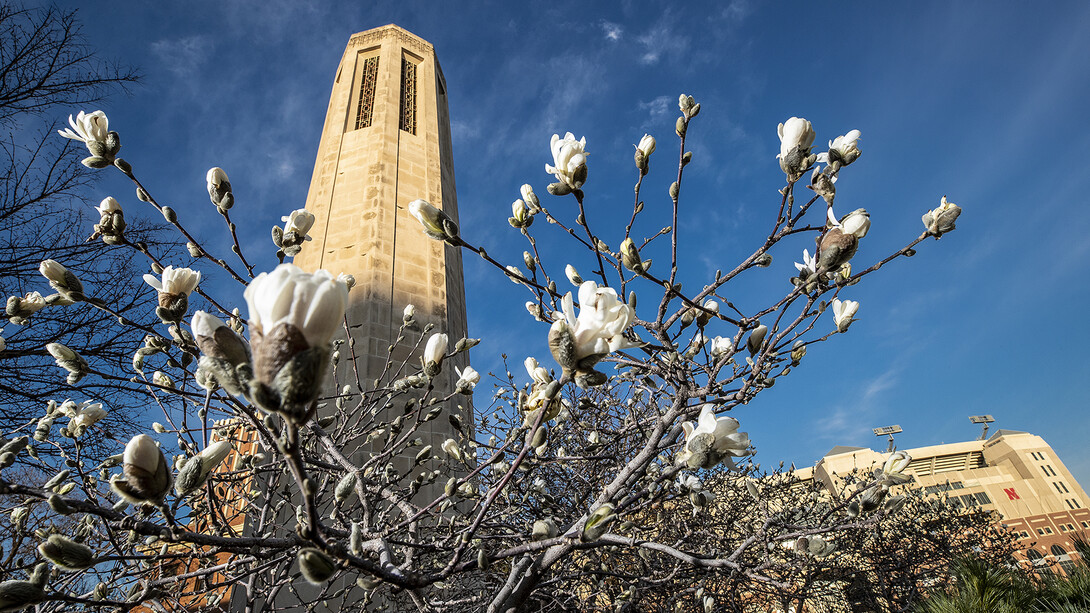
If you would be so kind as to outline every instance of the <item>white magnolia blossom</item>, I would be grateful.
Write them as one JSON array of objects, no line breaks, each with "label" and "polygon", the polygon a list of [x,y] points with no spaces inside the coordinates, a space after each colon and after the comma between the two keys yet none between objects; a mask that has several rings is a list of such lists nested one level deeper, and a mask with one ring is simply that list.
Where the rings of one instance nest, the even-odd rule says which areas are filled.
[{"label": "white magnolia blossom", "polygon": [[792,117],[786,122],[778,125],[778,134],[782,144],[777,159],[784,160],[794,148],[807,149],[811,147],[816,135],[810,122],[802,118]]},{"label": "white magnolia blossom", "polygon": [[[704,462],[696,462],[701,467],[710,467],[729,457],[742,457],[749,454],[750,441],[747,432],[738,432],[739,422],[730,416],[716,417],[713,404],[704,404],[696,424],[687,421],[682,424],[686,440],[684,449],[678,456],[679,463],[687,463],[692,459],[705,454]],[[707,442],[707,448],[701,448],[701,442]],[[700,435],[710,435],[709,439]]]},{"label": "white magnolia blossom", "polygon": [[831,305],[835,324],[839,332],[845,332],[854,320],[854,316],[858,309],[860,304],[856,301],[846,300],[842,301],[838,299],[834,298]]},{"label": "white magnolia blossom", "polygon": [[554,161],[553,165],[545,164],[545,171],[555,176],[557,180],[574,190],[580,188],[586,179],[586,160],[587,154],[585,150],[586,138],[576,140],[572,133],[568,132],[562,140],[557,133],[552,136],[550,145]]},{"label": "white magnolia blossom", "polygon": [[933,236],[938,237],[947,232],[954,230],[956,220],[961,213],[961,208],[957,205],[948,201],[946,196],[944,195],[938,208],[930,210],[921,218],[928,233]]},{"label": "white magnolia blossom", "polygon": [[712,357],[717,360],[721,357],[730,353],[733,348],[733,339],[717,336],[711,339],[709,351]]},{"label": "white magnolia blossom", "polygon": [[470,366],[466,366],[464,370],[455,367],[455,371],[458,376],[456,386],[460,388],[465,387],[472,390],[481,378],[481,374]]},{"label": "white magnolia blossom", "polygon": [[827,210],[827,216],[832,227],[838,228],[845,234],[851,234],[860,239],[866,236],[869,230],[871,223],[869,215],[865,209],[857,209],[849,214],[842,220],[838,221],[830,206]]},{"label": "white magnolia blossom", "polygon": [[703,486],[700,480],[695,475],[689,474],[685,474],[677,479],[678,490],[683,491],[696,492],[701,490]]},{"label": "white magnolia blossom", "polygon": [[161,293],[187,296],[192,293],[200,281],[201,273],[187,268],[176,268],[168,266],[162,271],[162,280],[150,274],[142,275],[145,282]]},{"label": "white magnolia blossom", "polygon": [[34,291],[26,293],[24,297],[20,298],[18,308],[19,314],[25,317],[33,314],[47,306],[47,302],[40,292]]},{"label": "white magnolia blossom", "polygon": [[443,333],[435,333],[429,338],[425,347],[423,358],[425,363],[432,364],[437,364],[441,362],[445,356],[447,352],[449,340],[447,334]]},{"label": "white magnolia blossom", "polygon": [[75,118],[70,115],[69,120],[70,127],[58,132],[61,136],[86,143],[91,142],[106,142],[108,131],[108,118],[103,111],[99,110],[89,114],[80,111]]},{"label": "white magnolia blossom", "polygon": [[615,289],[608,287],[600,287],[593,281],[586,281],[579,286],[580,313],[576,317],[572,293],[568,292],[562,301],[564,319],[554,323],[553,328],[565,324],[569,327],[574,339],[576,361],[591,355],[602,355],[615,351],[638,347],[643,344],[629,340],[621,334],[632,324],[635,317],[634,310],[618,298]]},{"label": "white magnolia blossom", "polygon": [[650,156],[656,150],[656,141],[654,137],[648,134],[644,134],[636,148],[646,157]]},{"label": "white magnolia blossom", "polygon": [[551,382],[552,378],[547,369],[539,365],[538,361],[533,357],[529,357],[524,361],[524,365],[528,374],[535,383],[542,384],[547,384]]},{"label": "white magnolia blossom", "polygon": [[69,416],[70,420],[68,426],[69,431],[75,433],[79,427],[89,428],[93,425],[107,416],[107,411],[103,409],[101,403],[92,403],[89,401],[84,401],[78,408],[70,405],[71,414]]},{"label": "white magnolia blossom", "polygon": [[823,163],[839,162],[843,165],[847,165],[854,161],[859,157],[861,153],[858,147],[858,141],[861,136],[860,130],[854,129],[844,135],[840,136],[829,142],[829,152],[825,153],[819,154],[817,161]]},{"label": "white magnolia blossom", "polygon": [[418,199],[413,201],[408,205],[410,213],[425,227],[425,230],[436,234],[443,235],[444,231],[441,223],[440,210],[435,207],[423,199]]},{"label": "white magnolia blossom", "polygon": [[807,277],[816,273],[817,267],[816,258],[809,254],[808,250],[804,249],[803,256],[803,263],[795,262],[794,264],[801,276]]},{"label": "white magnolia blossom", "polygon": [[118,201],[112,197],[106,197],[101,201],[100,205],[96,208],[100,215],[122,211],[122,209]]},{"label": "white magnolia blossom", "polygon": [[345,284],[337,281],[328,271],[319,270],[312,274],[305,272],[294,264],[280,264],[272,273],[261,273],[250,283],[244,293],[248,308],[250,325],[262,334],[269,334],[280,325],[288,324],[300,331],[311,347],[328,344],[341,325],[348,301],[348,290]]},{"label": "white magnolia blossom", "polygon": [[285,223],[284,228],[284,233],[294,232],[298,236],[302,237],[305,236],[305,240],[312,240],[311,236],[306,236],[307,232],[311,229],[315,221],[315,216],[304,209],[296,209],[291,212],[290,215],[281,217],[281,221]]},{"label": "white magnolia blossom", "polygon": [[912,459],[910,455],[903,451],[896,451],[889,456],[884,464],[882,471],[884,475],[889,475],[902,474],[907,467],[911,463]]}]

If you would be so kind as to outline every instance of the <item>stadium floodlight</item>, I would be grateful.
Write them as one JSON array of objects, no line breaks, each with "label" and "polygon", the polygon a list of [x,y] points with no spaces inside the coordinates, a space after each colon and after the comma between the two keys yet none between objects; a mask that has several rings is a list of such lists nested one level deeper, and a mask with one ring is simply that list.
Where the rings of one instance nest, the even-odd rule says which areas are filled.
[{"label": "stadium floodlight", "polygon": [[968,417],[973,424],[983,424],[983,430],[979,440],[985,440],[989,428],[988,424],[995,421],[992,415],[978,415]]},{"label": "stadium floodlight", "polygon": [[887,452],[893,452],[895,448],[894,441],[894,434],[900,433],[903,431],[900,425],[891,425],[872,429],[876,436],[888,436],[888,445]]}]

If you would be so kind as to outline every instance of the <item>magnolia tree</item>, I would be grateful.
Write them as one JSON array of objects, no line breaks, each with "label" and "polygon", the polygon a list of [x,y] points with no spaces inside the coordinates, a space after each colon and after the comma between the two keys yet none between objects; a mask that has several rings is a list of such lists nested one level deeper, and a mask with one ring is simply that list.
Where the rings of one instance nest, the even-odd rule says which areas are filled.
[{"label": "magnolia tree", "polygon": [[[720,523],[687,522],[680,530],[674,517],[715,512],[705,482],[746,477],[732,462],[753,452],[749,439],[731,412],[792,371],[813,345],[847,332],[860,305],[849,299],[851,286],[895,258],[912,255],[918,243],[953,230],[960,208],[946,201],[924,215],[923,232],[882,259],[861,266],[853,259],[871,224],[865,209],[834,215],[835,182],[860,157],[857,129],[835,139],[819,153],[810,121],[794,117],[781,124],[779,164],[787,177],[767,229],[748,256],[689,291],[680,286],[678,221],[685,170],[692,158],[685,141],[701,105],[682,94],[676,124],[679,154],[668,192],[672,225],[645,235],[641,192],[657,143],[645,135],[635,148],[635,201],[627,224],[594,229],[585,206],[588,171],[585,140],[553,135],[547,200],[525,184],[508,220],[528,241],[522,263],[500,262],[433,205],[418,199],[409,206],[429,237],[474,252],[529,292],[527,327],[547,338],[550,355],[524,356],[525,371],[498,376],[491,402],[478,400],[471,424],[454,410],[480,383],[472,367],[459,372],[454,390],[435,383],[452,356],[477,344],[424,328],[420,363],[388,361],[384,375],[333,390],[330,373],[352,372],[355,352],[345,315],[352,278],[303,271],[288,263],[258,275],[243,255],[229,213],[235,200],[226,172],[209,170],[207,188],[230,233],[231,262],[196,242],[174,210],[158,201],[119,155],[120,139],[102,112],[80,113],[62,135],[86,143],[88,168],[116,168],[135,183],[137,197],[172,224],[201,266],[222,269],[238,286],[215,296],[203,291],[206,311],[191,308],[203,272],[162,262],[152,248],[125,238],[125,213],[117,200],[105,200],[94,232],[106,244],[129,246],[157,272],[145,277],[158,296],[141,317],[120,317],[117,326],[144,343],[132,358],[133,380],[155,395],[155,420],[102,465],[84,460],[81,448],[100,435],[96,402],[45,402],[40,420],[0,448],[0,464],[7,466],[34,447],[51,446],[62,458],[39,484],[0,479],[15,535],[39,540],[38,555],[5,558],[0,609],[161,608],[284,610],[319,604],[341,611],[380,605],[434,611],[617,610],[679,577],[744,577],[749,584],[781,585],[796,557],[767,554],[787,542],[797,556],[836,556],[836,541],[866,529],[904,504],[888,488],[904,482],[905,457],[894,459],[819,513],[785,507],[771,520],[730,523],[734,538],[722,540]],[[48,309],[116,311],[59,262],[45,261],[40,268],[58,298]],[[783,275],[786,291],[747,313],[725,299],[730,283],[749,273]],[[281,262],[299,252],[314,218],[295,210],[272,235]],[[69,382],[119,367],[95,363],[55,342],[47,347]],[[790,272],[771,267],[773,247],[797,236],[816,240]],[[586,251],[582,261],[543,261],[537,238],[543,227],[550,237]],[[450,422],[451,439],[433,444],[421,426],[440,417]],[[19,533],[30,513],[58,515],[56,528]],[[787,483],[749,482],[746,505]],[[549,203],[574,201],[578,213],[563,216]],[[401,334],[420,324],[407,304]],[[685,591],[710,610],[716,598]],[[795,193],[804,175],[811,191]]]}]

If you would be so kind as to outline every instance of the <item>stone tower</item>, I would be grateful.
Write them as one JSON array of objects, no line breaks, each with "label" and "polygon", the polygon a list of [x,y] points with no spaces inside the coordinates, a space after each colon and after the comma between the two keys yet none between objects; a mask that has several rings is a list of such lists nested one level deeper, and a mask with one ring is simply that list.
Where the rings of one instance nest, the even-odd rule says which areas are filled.
[{"label": "stone tower", "polygon": [[[316,219],[310,234],[314,240],[306,243],[294,263],[306,270],[324,269],[353,275],[357,283],[350,293],[349,323],[353,326],[358,371],[369,381],[379,378],[400,325],[405,305],[414,304],[420,324],[434,323],[434,331],[448,333],[452,347],[467,331],[461,251],[425,236],[406,205],[420,197],[458,220],[450,125],[444,77],[431,44],[392,24],[352,35],[336,72],[306,205]],[[395,361],[406,358],[419,336],[411,336],[393,351]],[[468,362],[462,353],[444,367],[444,377],[453,383],[454,366],[464,367]]]}]

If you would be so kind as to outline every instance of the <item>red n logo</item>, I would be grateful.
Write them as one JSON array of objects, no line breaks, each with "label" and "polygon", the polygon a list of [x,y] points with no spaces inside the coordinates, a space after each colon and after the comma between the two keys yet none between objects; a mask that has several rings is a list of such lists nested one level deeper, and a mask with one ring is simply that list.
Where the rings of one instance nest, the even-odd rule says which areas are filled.
[{"label": "red n logo", "polygon": [[1013,500],[1020,499],[1019,495],[1016,492],[1014,488],[1004,488],[1004,492],[1008,497],[1009,500]]}]

